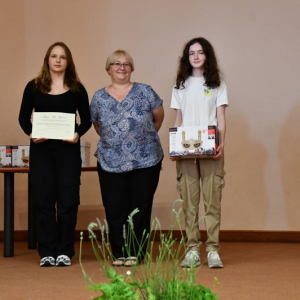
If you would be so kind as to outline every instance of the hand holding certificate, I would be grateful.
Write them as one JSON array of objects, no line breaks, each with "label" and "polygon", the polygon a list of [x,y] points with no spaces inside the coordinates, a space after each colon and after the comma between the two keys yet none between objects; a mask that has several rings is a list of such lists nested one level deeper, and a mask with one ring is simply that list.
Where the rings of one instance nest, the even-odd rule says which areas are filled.
[{"label": "hand holding certificate", "polygon": [[32,138],[41,138],[61,140],[71,140],[74,138],[75,126],[75,114],[63,113],[55,113],[33,112],[33,119],[32,126],[33,124],[32,133]]}]

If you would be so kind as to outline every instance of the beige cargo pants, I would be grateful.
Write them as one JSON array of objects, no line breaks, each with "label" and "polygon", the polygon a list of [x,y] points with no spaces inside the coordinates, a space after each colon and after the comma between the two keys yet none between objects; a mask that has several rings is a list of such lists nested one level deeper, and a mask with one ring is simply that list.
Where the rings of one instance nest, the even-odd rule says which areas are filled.
[{"label": "beige cargo pants", "polygon": [[187,238],[187,247],[191,250],[199,250],[201,244],[198,220],[201,187],[200,186],[200,179],[201,181],[205,213],[205,224],[207,232],[206,251],[217,251],[220,249],[219,242],[220,221],[221,213],[221,206],[222,190],[225,186],[224,175],[225,177],[224,164],[224,158],[223,156],[220,160],[209,159],[183,159],[176,162],[177,174],[177,188],[183,201],[183,208],[185,216],[185,223]]}]

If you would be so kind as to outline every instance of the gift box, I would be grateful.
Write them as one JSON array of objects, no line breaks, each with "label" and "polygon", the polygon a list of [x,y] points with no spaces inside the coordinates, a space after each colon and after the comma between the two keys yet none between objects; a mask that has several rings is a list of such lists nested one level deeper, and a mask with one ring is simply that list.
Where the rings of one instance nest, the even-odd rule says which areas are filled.
[{"label": "gift box", "polygon": [[90,148],[91,147],[91,143],[86,141],[80,141],[80,146],[86,148]]},{"label": "gift box", "polygon": [[91,143],[86,141],[80,141],[81,157],[82,163],[82,167],[86,167],[90,166],[90,151]]},{"label": "gift box", "polygon": [[11,167],[12,163],[11,150],[11,146],[0,146],[0,167]]},{"label": "gift box", "polygon": [[211,126],[201,126],[179,127],[175,127],[169,128],[169,153],[170,157],[177,157],[182,159],[191,158],[206,158],[213,155],[217,154],[216,150],[219,144],[219,132],[217,126]]},{"label": "gift box", "polygon": [[12,156],[12,167],[28,167],[29,165],[29,146],[11,146]]}]

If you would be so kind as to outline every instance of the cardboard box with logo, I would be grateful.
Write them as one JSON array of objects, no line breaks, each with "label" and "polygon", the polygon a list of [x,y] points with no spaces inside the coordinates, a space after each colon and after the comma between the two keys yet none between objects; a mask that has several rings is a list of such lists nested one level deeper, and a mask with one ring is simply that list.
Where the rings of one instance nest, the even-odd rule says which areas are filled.
[{"label": "cardboard box with logo", "polygon": [[11,167],[12,163],[11,150],[11,146],[0,146],[0,167]]},{"label": "cardboard box with logo", "polygon": [[181,159],[196,158],[206,158],[213,155],[217,154],[216,150],[219,144],[219,134],[217,126],[191,126],[189,127],[173,127],[169,129],[169,155],[172,157],[177,157]]},{"label": "cardboard box with logo", "polygon": [[90,151],[91,143],[86,141],[82,141],[80,142],[81,150],[81,155],[82,163],[82,167],[86,167],[90,166]]},{"label": "cardboard box with logo", "polygon": [[12,152],[12,167],[29,167],[29,146],[11,146]]}]

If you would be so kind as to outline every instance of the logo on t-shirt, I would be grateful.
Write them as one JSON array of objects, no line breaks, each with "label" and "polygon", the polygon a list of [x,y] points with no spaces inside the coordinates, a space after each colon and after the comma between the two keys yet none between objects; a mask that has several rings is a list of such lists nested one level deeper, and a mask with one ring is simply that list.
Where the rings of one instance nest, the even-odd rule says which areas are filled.
[{"label": "logo on t-shirt", "polygon": [[208,88],[204,88],[204,96],[206,97],[210,97],[212,94],[212,90]]}]

